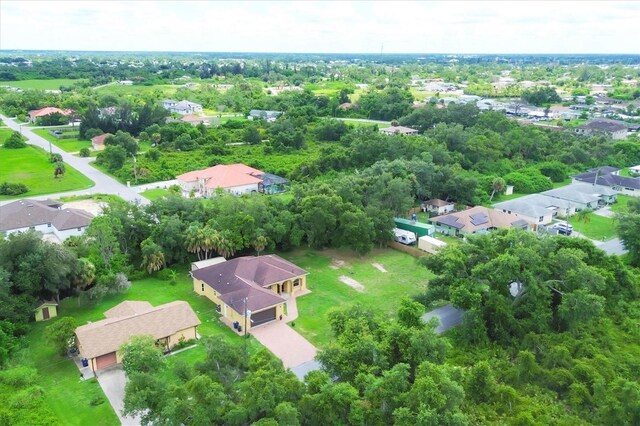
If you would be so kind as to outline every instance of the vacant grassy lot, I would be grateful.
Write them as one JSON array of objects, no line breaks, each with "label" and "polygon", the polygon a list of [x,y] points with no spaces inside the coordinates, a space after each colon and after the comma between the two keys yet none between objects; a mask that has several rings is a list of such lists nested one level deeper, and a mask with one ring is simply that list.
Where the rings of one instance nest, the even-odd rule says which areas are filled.
[{"label": "vacant grassy lot", "polygon": [[[54,179],[54,166],[49,162],[49,154],[40,148],[30,145],[25,148],[17,149],[7,149],[0,146],[0,158],[2,162],[0,169],[0,182],[24,183],[30,190],[26,193],[19,196],[21,197],[30,196],[89,188],[94,185],[92,181],[67,164],[66,171],[63,177]],[[14,198],[13,196],[0,196],[0,200]]]},{"label": "vacant grassy lot", "polygon": [[179,87],[178,85],[160,85],[144,86],[138,85],[126,86],[115,84],[96,89],[99,93],[106,93],[124,95],[130,95],[134,97],[141,95],[157,93],[159,95],[169,97],[175,94]]},{"label": "vacant grassy lot", "polygon": [[5,85],[25,89],[52,90],[59,90],[61,86],[70,86],[83,80],[81,79],[52,79],[50,80],[32,80],[10,81],[0,81],[0,85]]},{"label": "vacant grassy lot", "polygon": [[[78,370],[71,360],[55,353],[45,341],[45,328],[55,320],[36,324],[27,335],[28,347],[20,354],[23,362],[37,368],[42,379],[40,383],[44,390],[47,402],[58,416],[61,424],[68,425],[115,425],[119,422],[98,384],[93,380],[80,382]],[[104,319],[103,312],[125,300],[148,301],[155,306],[177,300],[187,301],[198,315],[202,323],[198,328],[199,334],[203,336],[213,335],[218,339],[224,339],[236,344],[242,344],[243,339],[219,321],[214,304],[207,299],[196,295],[192,289],[192,282],[185,267],[175,269],[177,273],[175,283],[155,277],[150,277],[135,281],[126,294],[107,297],[96,306],[80,306],[76,297],[64,299],[61,303],[59,316],[73,316],[79,325]],[[204,358],[205,352],[201,346],[166,358],[170,366],[180,359],[190,364]],[[247,349],[252,353],[263,347],[254,339],[247,339]],[[103,398],[105,402],[95,407],[89,404],[95,398]]]},{"label": "vacant grassy lot", "polygon": [[83,148],[91,148],[91,142],[87,140],[81,140],[77,138],[63,139],[59,139],[54,136],[50,134],[49,129],[34,129],[33,132],[54,144],[66,152],[76,152]]},{"label": "vacant grassy lot", "polygon": [[[360,257],[349,251],[326,250],[322,251],[298,251],[281,255],[309,272],[307,284],[313,292],[297,300],[299,317],[295,322],[295,329],[320,348],[326,346],[332,339],[330,328],[326,319],[327,313],[333,308],[343,308],[358,303],[362,304],[389,316],[395,316],[401,298],[423,291],[432,275],[427,269],[420,265],[416,259],[406,254],[389,249],[378,249],[366,256]],[[339,280],[342,275],[355,280],[364,287],[363,291],[357,291]],[[373,265],[375,263],[380,265],[388,272],[382,272]]]},{"label": "vacant grassy lot", "polygon": [[370,126],[377,125],[379,129],[386,128],[391,126],[391,124],[386,122],[379,123],[375,123],[363,121],[359,121],[358,119],[341,119],[346,123],[351,124],[355,126]]},{"label": "vacant grassy lot", "polygon": [[81,189],[93,186],[93,183],[74,169],[67,165],[65,174],[63,178],[54,179],[53,174],[53,165],[49,162],[49,153],[38,147],[30,145],[20,149],[8,149],[0,147],[0,156],[3,161],[3,166],[0,170],[0,181],[23,182],[32,190],[27,195],[34,195],[76,189]]},{"label": "vacant grassy lot", "polygon": [[140,194],[152,201],[158,200],[159,199],[169,194],[169,191],[165,189],[159,188],[155,188],[157,189],[151,189],[143,192]]},{"label": "vacant grassy lot", "polygon": [[626,195],[619,195],[616,197],[617,201],[617,202],[610,207],[611,211],[618,213],[623,213],[627,211],[627,205],[629,201],[635,197],[630,196]]},{"label": "vacant grassy lot", "polygon": [[568,222],[573,225],[574,229],[591,239],[605,241],[614,238],[616,235],[615,223],[614,219],[600,216],[592,213],[589,216],[587,221],[579,221],[577,216],[575,215],[569,218]]},{"label": "vacant grassy lot", "polygon": [[4,144],[5,141],[10,137],[13,132],[13,130],[8,128],[0,128],[0,144]]}]

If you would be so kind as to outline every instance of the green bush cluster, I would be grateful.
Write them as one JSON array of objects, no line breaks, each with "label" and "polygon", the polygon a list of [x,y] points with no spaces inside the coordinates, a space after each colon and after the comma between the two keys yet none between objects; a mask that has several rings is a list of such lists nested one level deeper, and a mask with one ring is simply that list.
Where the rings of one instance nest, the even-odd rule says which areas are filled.
[{"label": "green bush cluster", "polygon": [[29,191],[28,187],[25,184],[21,183],[6,182],[2,182],[0,185],[0,195],[10,195],[10,196],[23,194]]}]

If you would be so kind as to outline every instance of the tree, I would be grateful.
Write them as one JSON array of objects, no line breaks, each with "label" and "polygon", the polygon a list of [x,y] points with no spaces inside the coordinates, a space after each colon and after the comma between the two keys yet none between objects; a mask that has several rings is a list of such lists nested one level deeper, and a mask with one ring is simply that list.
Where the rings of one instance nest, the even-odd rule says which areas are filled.
[{"label": "tree", "polygon": [[[590,223],[593,210],[588,208],[586,208],[577,212],[576,217],[577,222],[582,223],[585,227]],[[581,228],[582,231],[585,228]]]},{"label": "tree", "polygon": [[53,323],[46,327],[46,338],[48,342],[54,346],[59,354],[63,355],[74,345],[75,330],[77,327],[77,323],[73,317],[62,317],[58,319],[55,319]]},{"label": "tree", "polygon": [[90,156],[91,154],[91,152],[89,148],[85,147],[81,149],[80,148],[79,154],[81,157],[85,157],[85,158]]},{"label": "tree", "polygon": [[65,164],[62,162],[57,162],[56,164],[55,162],[54,177],[55,178],[56,178],[64,176],[66,168],[65,169]]},{"label": "tree", "polygon": [[135,373],[147,373],[161,371],[166,366],[166,362],[162,352],[161,348],[157,346],[154,338],[150,336],[133,336],[128,343],[121,346],[119,350],[122,355],[122,363],[125,373],[129,376]]},{"label": "tree", "polygon": [[563,295],[562,302],[558,308],[558,312],[569,328],[571,329],[577,326],[583,326],[587,324],[598,317],[603,313],[605,304],[605,298],[591,293],[584,289],[580,289]]},{"label": "tree", "polygon": [[95,161],[99,164],[104,164],[110,172],[114,172],[122,168],[125,162],[126,158],[127,152],[122,146],[116,145],[106,146],[105,150],[98,154],[97,161]]},{"label": "tree", "polygon": [[421,318],[424,312],[424,306],[417,302],[409,298],[405,298],[401,300],[399,309],[398,310],[398,320],[401,325],[405,327],[420,328],[424,327],[424,323]]},{"label": "tree", "polygon": [[78,271],[74,279],[74,283],[77,288],[82,290],[86,288],[91,285],[94,281],[96,277],[96,269],[94,264],[88,259],[84,258],[79,258],[79,266]]},{"label": "tree", "polygon": [[253,244],[253,246],[256,251],[258,256],[259,256],[261,252],[265,249],[268,243],[268,239],[263,235],[259,235],[254,239]]},{"label": "tree", "polygon": [[254,126],[248,126],[244,129],[243,138],[244,142],[245,142],[250,145],[255,145],[261,143],[262,139],[259,130]]},{"label": "tree", "polygon": [[141,245],[143,260],[141,266],[150,274],[157,271],[161,269],[165,266],[165,256],[160,246],[154,242],[151,238],[148,238],[142,242]]},{"label": "tree", "polygon": [[5,142],[3,146],[5,148],[14,149],[18,149],[26,147],[27,145],[23,137],[19,132],[15,131],[13,131],[10,136]]},{"label": "tree", "polygon": [[637,237],[640,235],[640,199],[631,199],[627,205],[627,212],[616,215],[618,221],[617,226],[618,235],[622,241],[624,246],[629,252],[632,264],[640,267],[640,238]]},{"label": "tree", "polygon": [[501,193],[506,187],[506,183],[503,178],[498,177],[493,179],[492,184],[492,192],[490,197],[490,201],[491,201],[496,193]]}]

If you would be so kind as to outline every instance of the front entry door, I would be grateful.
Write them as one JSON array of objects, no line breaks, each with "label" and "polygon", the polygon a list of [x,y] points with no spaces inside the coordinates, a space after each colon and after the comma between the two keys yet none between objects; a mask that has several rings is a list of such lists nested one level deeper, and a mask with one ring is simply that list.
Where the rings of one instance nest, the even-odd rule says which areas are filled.
[{"label": "front entry door", "polygon": [[46,320],[50,318],[49,310],[48,307],[44,307],[42,311],[43,315],[43,319]]}]

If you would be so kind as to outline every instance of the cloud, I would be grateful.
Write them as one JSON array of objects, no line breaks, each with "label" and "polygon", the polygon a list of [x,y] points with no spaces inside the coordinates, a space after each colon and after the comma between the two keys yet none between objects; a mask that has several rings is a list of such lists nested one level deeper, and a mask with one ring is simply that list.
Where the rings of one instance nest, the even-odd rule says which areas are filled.
[{"label": "cloud", "polygon": [[379,52],[382,42],[385,52],[446,53],[638,53],[640,4],[632,2],[532,2],[528,1],[510,2],[478,1],[454,2],[329,2],[297,1],[293,2],[109,1],[74,2],[68,1],[42,2],[2,0],[0,4],[0,49],[73,50],[310,52]]}]

